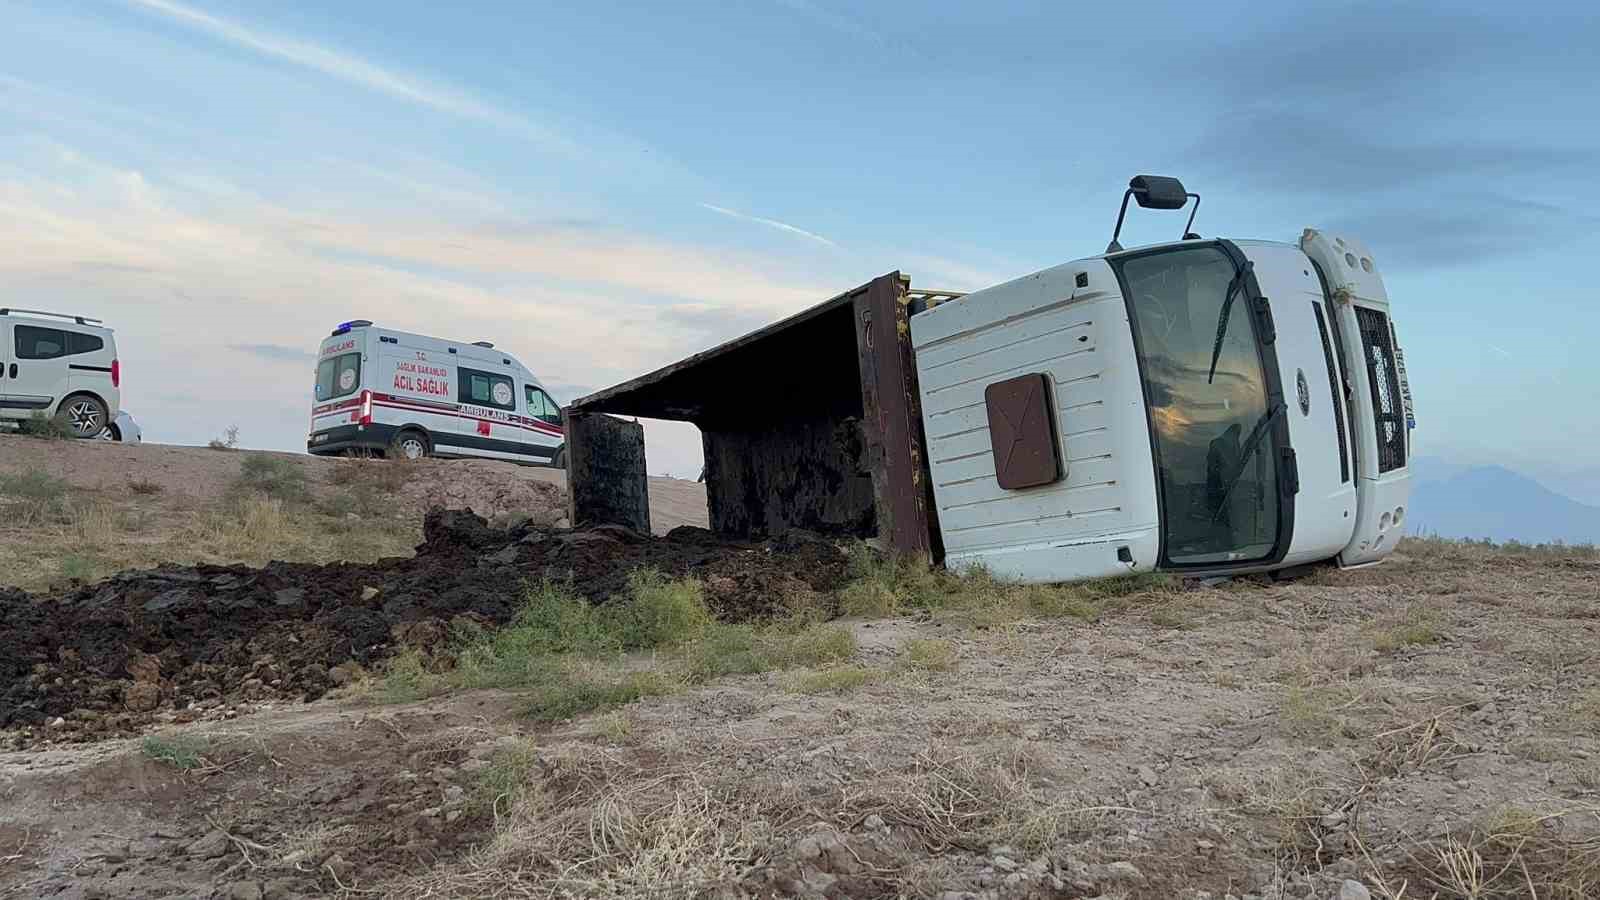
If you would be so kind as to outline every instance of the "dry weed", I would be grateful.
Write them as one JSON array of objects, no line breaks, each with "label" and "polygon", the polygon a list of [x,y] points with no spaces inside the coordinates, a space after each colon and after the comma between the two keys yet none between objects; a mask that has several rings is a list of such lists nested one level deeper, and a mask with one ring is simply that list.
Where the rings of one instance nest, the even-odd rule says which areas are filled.
[{"label": "dry weed", "polygon": [[1600,825],[1600,808],[1582,808],[1540,815],[1520,808],[1506,808],[1438,841],[1417,841],[1408,848],[1404,874],[1407,881],[1429,889],[1441,900],[1509,900],[1513,898],[1539,898],[1543,900],[1579,900],[1600,895],[1600,837],[1595,826]]}]

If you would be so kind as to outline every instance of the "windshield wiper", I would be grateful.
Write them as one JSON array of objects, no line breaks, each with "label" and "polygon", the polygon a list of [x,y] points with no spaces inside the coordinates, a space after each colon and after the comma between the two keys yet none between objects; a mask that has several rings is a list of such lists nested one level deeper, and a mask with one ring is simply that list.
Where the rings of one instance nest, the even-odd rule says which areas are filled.
[{"label": "windshield wiper", "polygon": [[1285,404],[1280,402],[1272,406],[1260,417],[1242,445],[1236,471],[1231,475],[1211,521],[1216,522],[1225,508],[1232,491],[1244,474],[1247,461],[1268,433],[1270,425],[1286,409]]},{"label": "windshield wiper", "polygon": [[1230,281],[1219,316],[1207,383],[1212,383],[1230,319],[1231,307],[1235,296],[1244,282],[1245,277],[1253,268],[1253,263],[1247,259],[1236,271],[1234,278]]}]

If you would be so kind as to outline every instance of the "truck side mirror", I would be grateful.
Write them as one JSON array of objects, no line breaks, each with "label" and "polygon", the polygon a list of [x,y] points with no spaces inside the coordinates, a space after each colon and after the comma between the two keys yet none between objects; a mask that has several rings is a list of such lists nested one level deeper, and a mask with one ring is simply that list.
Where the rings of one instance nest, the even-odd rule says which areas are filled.
[{"label": "truck side mirror", "polygon": [[1183,234],[1183,240],[1198,239],[1191,229],[1200,201],[1199,194],[1187,192],[1179,179],[1165,176],[1141,175],[1131,179],[1122,201],[1112,240],[1108,246],[1106,253],[1120,252],[1123,248],[1119,242],[1120,232],[1123,225],[1129,199],[1133,197],[1141,208],[1167,210],[1182,210],[1190,197],[1196,201]]},{"label": "truck side mirror", "polygon": [[1161,176],[1141,175],[1131,179],[1129,190],[1141,208],[1167,210],[1181,209],[1187,204],[1188,196],[1180,180],[1171,177]]}]

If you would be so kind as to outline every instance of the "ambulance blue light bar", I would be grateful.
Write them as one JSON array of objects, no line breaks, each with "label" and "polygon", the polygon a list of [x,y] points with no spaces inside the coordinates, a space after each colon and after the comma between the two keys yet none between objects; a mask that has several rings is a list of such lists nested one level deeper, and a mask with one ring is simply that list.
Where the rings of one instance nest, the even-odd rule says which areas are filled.
[{"label": "ambulance blue light bar", "polygon": [[359,319],[342,323],[333,330],[330,336],[336,336],[347,333],[353,328],[370,326],[374,323],[369,320],[363,320]]}]

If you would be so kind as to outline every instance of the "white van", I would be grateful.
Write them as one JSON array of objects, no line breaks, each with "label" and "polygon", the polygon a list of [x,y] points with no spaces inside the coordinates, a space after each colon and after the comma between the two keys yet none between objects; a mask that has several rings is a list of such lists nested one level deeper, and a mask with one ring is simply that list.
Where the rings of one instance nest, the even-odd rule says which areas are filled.
[{"label": "white van", "polygon": [[120,406],[120,368],[113,333],[98,320],[82,316],[0,307],[0,420],[23,422],[39,414],[49,417],[63,416],[77,438],[97,438],[113,422]]},{"label": "white van", "polygon": [[565,440],[561,408],[535,376],[517,360],[487,342],[463,343],[376,327],[367,319],[342,323],[319,347],[307,451],[318,456],[365,452],[398,453],[407,457],[478,457],[560,467],[565,466]]}]

